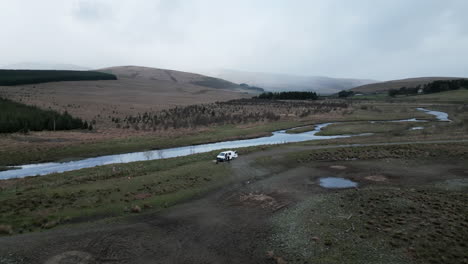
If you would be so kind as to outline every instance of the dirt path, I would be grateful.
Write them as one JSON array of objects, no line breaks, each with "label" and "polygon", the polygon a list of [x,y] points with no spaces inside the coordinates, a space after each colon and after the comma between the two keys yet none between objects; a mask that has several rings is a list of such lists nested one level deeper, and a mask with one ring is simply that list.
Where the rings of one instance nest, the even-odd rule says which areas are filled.
[{"label": "dirt path", "polygon": [[310,169],[298,168],[277,174],[272,173],[273,169],[262,168],[253,165],[252,161],[257,157],[282,155],[291,152],[305,150],[363,146],[375,146],[405,144],[423,144],[468,142],[468,140],[433,141],[317,146],[284,146],[243,156],[230,163],[235,173],[231,176],[233,183],[226,187],[199,199],[175,206],[162,212],[149,213],[69,227],[58,228],[48,231],[0,238],[0,263],[10,264],[19,263],[45,263],[49,264],[78,263],[273,263],[265,255],[265,246],[261,243],[270,235],[269,217],[281,210],[314,193],[325,192],[319,188],[309,184]]}]

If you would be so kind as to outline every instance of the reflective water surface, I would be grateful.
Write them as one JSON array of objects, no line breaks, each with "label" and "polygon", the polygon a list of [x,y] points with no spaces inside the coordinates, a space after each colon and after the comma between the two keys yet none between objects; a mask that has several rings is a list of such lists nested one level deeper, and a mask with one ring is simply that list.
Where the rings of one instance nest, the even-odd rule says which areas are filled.
[{"label": "reflective water surface", "polygon": [[[344,135],[322,136],[316,135],[321,129],[333,123],[325,123],[316,125],[313,131],[294,134],[289,134],[284,130],[273,132],[271,136],[242,140],[237,140],[214,143],[180,147],[149,151],[103,156],[74,161],[60,163],[56,162],[44,163],[15,166],[15,169],[4,171],[0,171],[0,179],[4,179],[49,174],[70,171],[97,166],[112,164],[133,162],[138,161],[153,160],[191,155],[192,154],[208,152],[215,150],[222,150],[233,149],[252,146],[280,144],[316,140],[343,138],[359,135]],[[441,112],[418,108],[418,110],[423,111],[436,116],[441,121],[448,121],[448,114]],[[405,120],[394,120],[386,122],[417,122],[420,120],[414,119],[409,119]],[[361,135],[370,135],[368,133]]]},{"label": "reflective water surface", "polygon": [[111,164],[132,162],[139,161],[153,160],[177,157],[223,149],[233,149],[252,146],[278,144],[315,140],[339,138],[349,137],[352,135],[320,136],[315,135],[323,128],[333,123],[323,123],[315,126],[314,130],[302,133],[293,134],[289,134],[282,130],[273,132],[271,136],[242,140],[226,141],[222,142],[165,149],[104,156],[74,161],[59,163],[54,162],[48,163],[43,163],[17,166],[17,169],[4,171],[0,172],[0,179],[6,179],[10,178],[49,174],[59,172],[71,171],[79,169]]},{"label": "reflective water surface", "polygon": [[438,111],[430,110],[423,108],[416,108],[417,110],[425,112],[428,114],[433,115],[438,119],[438,121],[450,122],[452,121],[448,118],[448,114],[444,112]]},{"label": "reflective water surface", "polygon": [[320,178],[319,180],[319,184],[321,187],[328,188],[346,188],[357,187],[358,184],[355,182],[347,179],[336,177],[328,177],[324,178]]}]

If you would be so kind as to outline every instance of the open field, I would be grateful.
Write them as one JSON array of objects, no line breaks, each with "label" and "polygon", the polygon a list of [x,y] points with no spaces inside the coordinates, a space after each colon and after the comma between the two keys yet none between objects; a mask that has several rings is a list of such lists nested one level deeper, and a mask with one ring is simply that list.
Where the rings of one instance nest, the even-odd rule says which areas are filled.
[{"label": "open field", "polygon": [[438,103],[461,104],[465,103],[468,99],[468,89],[458,89],[460,90],[446,91],[438,93],[429,94],[413,95],[398,95],[394,97],[390,97],[387,93],[381,93],[373,95],[364,95],[351,97],[350,99],[357,101],[361,101],[365,100],[372,101],[384,101],[395,102],[432,103]]},{"label": "open field", "polygon": [[[71,143],[66,140],[76,134],[67,135],[64,131],[60,134],[64,136],[63,142],[55,142],[51,138],[48,146],[38,138],[38,144],[33,141],[28,142],[32,137],[19,135],[14,139],[6,136],[3,138],[4,142],[9,142],[10,148],[3,148],[0,152],[0,160],[2,165],[16,165],[36,162],[59,161],[122,153],[168,148],[187,145],[191,145],[214,142],[225,140],[243,139],[268,135],[272,131],[288,128],[300,123],[291,121],[289,122],[281,122],[271,123],[253,126],[231,126],[233,125],[220,126],[194,132],[188,130],[175,132],[171,135],[167,134],[160,136],[143,135],[138,137],[128,137],[116,139],[106,139],[94,140],[92,139],[85,143],[77,141]],[[23,149],[22,146],[29,146],[29,149]]]},{"label": "open field", "polygon": [[[0,251],[3,262],[20,263],[90,258],[95,260],[112,259],[116,263],[151,263],[155,258],[164,263],[191,261],[198,262],[217,260],[263,263],[333,263],[351,260],[356,263],[439,263],[446,260],[452,263],[462,263],[466,258],[466,213],[468,168],[466,163],[468,147],[466,143],[412,144],[380,146],[326,148],[287,146],[251,149],[229,164],[212,164],[204,154],[161,162],[157,161],[120,165],[113,171],[112,166],[84,170],[66,174],[7,181],[3,183],[2,201],[7,203],[11,216],[17,213],[36,217],[7,217],[13,227],[11,232],[52,229],[47,231],[0,238]],[[359,183],[359,189],[328,190],[317,185],[319,177],[343,177]],[[129,216],[78,224],[106,216]],[[201,195],[217,183],[226,187]],[[132,205],[139,205],[142,211],[138,213],[131,213]],[[160,194],[161,188],[167,188],[168,195]],[[194,194],[201,198],[188,201]],[[169,207],[180,200],[185,203]],[[10,199],[17,196],[23,199]]]},{"label": "open field", "polygon": [[[174,111],[163,108],[171,106],[163,103],[159,104],[150,96],[141,91],[137,92],[140,96],[124,96],[130,100],[126,111],[119,111],[114,108],[106,108],[106,113],[99,114],[102,109],[92,109],[96,106],[101,107],[112,101],[119,101],[119,107],[125,106],[125,99],[118,99],[120,91],[128,92],[127,85],[137,88],[142,83],[148,84],[146,91],[158,93],[163,90],[174,92],[173,85],[188,85],[201,76],[187,73],[149,69],[142,70],[134,67],[115,69],[115,74],[119,76],[120,80],[107,82],[121,82],[117,87],[108,86],[96,89],[96,84],[87,86],[86,82],[77,82],[76,85],[85,85],[82,90],[69,81],[65,87],[58,83],[49,83],[27,88],[41,93],[43,102],[55,97],[39,91],[43,88],[52,87],[64,95],[65,99],[79,102],[81,98],[93,106],[81,106],[69,104],[56,109],[63,110],[68,109],[72,115],[75,108],[77,116],[86,116],[96,121],[93,132],[85,131],[51,132],[34,132],[26,135],[22,134],[0,135],[0,165],[13,165],[38,162],[77,159],[101,155],[122,153],[211,142],[223,140],[248,138],[266,135],[275,130],[324,122],[341,121],[391,120],[411,118],[428,119],[434,118],[414,109],[418,107],[442,108],[459,121],[451,126],[456,130],[445,129],[444,133],[451,136],[464,131],[467,110],[461,104],[449,104],[455,97],[460,102],[468,98],[468,94],[465,90],[453,91],[429,95],[412,96],[410,101],[398,98],[394,99],[390,98],[375,100],[321,100],[307,104],[294,103],[255,105],[221,103],[216,107],[199,105],[196,109],[188,107],[189,112],[184,114],[185,108],[179,107]],[[433,134],[442,135],[440,129],[444,126],[439,125],[434,128],[422,131],[396,131],[394,136],[399,137],[403,135],[441,138]],[[24,97],[26,103],[32,103],[33,97],[25,97],[23,88],[2,87],[0,90],[14,97]],[[387,125],[366,126],[361,128],[357,125],[349,132],[354,133],[376,132],[385,130]],[[166,103],[174,98],[179,101],[182,91],[175,89],[176,93],[162,93],[160,99]],[[219,89],[213,92],[222,92],[221,100],[236,98],[243,93]],[[150,88],[149,82],[162,82],[170,86],[163,85],[155,90]],[[197,102],[196,97],[188,95],[189,100],[181,104]],[[88,89],[94,93],[105,91],[109,92],[108,96],[103,94],[92,94],[84,92]],[[439,102],[429,102],[426,98],[440,96]],[[168,121],[154,123],[154,115],[160,120],[169,117]],[[223,116],[222,107],[229,107],[228,116]],[[207,97],[204,93],[202,102],[219,99]],[[315,107],[327,101],[331,102],[330,106]],[[150,119],[141,118],[144,113],[149,113]],[[215,110],[215,115],[209,114],[205,109]],[[235,97],[226,96],[224,92],[236,94]],[[68,96],[68,92],[80,94]],[[126,117],[131,117],[130,121],[123,121]],[[148,100],[146,104],[138,100]],[[181,83],[173,81],[171,76]]]},{"label": "open field", "polygon": [[157,209],[167,207],[199,193],[213,188],[219,185],[230,173],[229,167],[221,165],[214,166],[210,159],[216,153],[206,153],[182,158],[120,165],[111,165],[62,174],[26,178],[22,180],[8,180],[0,182],[1,223],[7,223],[11,225],[14,231],[19,233],[51,228],[57,225],[65,223],[122,215],[137,210]]},{"label": "open field", "polygon": [[[415,117],[429,119],[433,117],[422,112],[415,110],[416,106],[397,104],[355,104],[341,108],[337,107],[330,108],[327,103],[314,112],[312,107],[306,108],[300,105],[295,108],[289,106],[290,114],[282,115],[278,121],[243,123],[232,125],[220,125],[216,126],[162,131],[127,131],[130,129],[117,129],[111,132],[100,131],[96,132],[81,131],[59,132],[38,132],[27,135],[17,134],[0,136],[0,142],[3,147],[0,151],[0,165],[14,165],[37,162],[68,160],[104,155],[148,150],[206,143],[226,140],[250,138],[268,135],[272,131],[310,124],[334,121],[381,120],[407,119]],[[259,106],[251,108],[246,108],[248,112],[259,112]],[[310,112],[302,118],[297,116],[306,110]],[[280,113],[274,112],[281,108],[275,106],[272,111],[275,115]],[[229,107],[239,108],[240,106],[234,105]],[[288,109],[282,112],[287,113]]]},{"label": "open field", "polygon": [[395,122],[391,123],[385,123],[353,122],[349,122],[351,123],[333,124],[323,129],[318,135],[331,135],[350,134],[373,133],[401,133],[414,127],[424,127],[430,124],[425,124],[411,123],[413,124]]},{"label": "open field", "polygon": [[412,78],[382,82],[367,84],[350,89],[356,92],[370,93],[381,92],[385,92],[391,89],[398,89],[402,87],[415,87],[419,85],[423,85],[437,80],[446,80],[463,79],[459,77],[420,77],[418,78]]},{"label": "open field", "polygon": [[[402,134],[413,127],[426,127],[431,125],[431,123],[423,123],[393,122],[376,122],[372,123],[368,122],[343,122],[345,123],[332,124],[324,128],[319,132],[315,135],[321,135],[325,136],[332,135],[351,135],[369,133],[389,133]],[[313,125],[306,126],[291,130],[288,130],[287,133],[293,134],[297,133],[301,133],[314,130],[315,126]]]},{"label": "open field", "polygon": [[408,96],[399,98],[399,99],[410,102],[412,101],[423,102],[432,102],[455,103],[465,103],[467,102],[468,94],[468,90],[466,89],[460,89],[458,90],[441,92],[441,93],[426,94],[422,95],[412,96]]},{"label": "open field", "polygon": [[[314,124],[337,121],[342,122],[325,128],[321,135],[375,133],[371,135],[239,149],[240,157],[228,163],[214,164],[213,159],[218,151],[177,158],[109,165],[55,174],[0,181],[0,264],[81,262],[88,263],[154,263],[155,258],[161,263],[395,263],[467,263],[468,246],[464,238],[468,235],[468,212],[465,205],[468,201],[468,113],[466,105],[454,102],[443,93],[444,100],[438,102],[416,96],[410,101],[399,98],[387,100],[326,100],[310,102],[286,102],[274,101],[258,104],[249,100],[220,103],[233,114],[226,117],[226,123],[216,123],[216,116],[206,110],[213,106],[194,106],[168,111],[164,116],[176,119],[185,113],[188,127],[161,129],[143,129],[144,119],[136,119],[140,130],[109,128],[94,131],[35,132],[28,134],[11,134],[0,137],[0,171],[6,165],[85,158],[100,155],[140,151],[267,135],[276,130],[302,126],[293,133],[312,130]],[[328,189],[319,185],[323,177],[338,177],[356,182],[358,188]],[[437,122],[433,116],[416,110],[417,106],[447,112],[452,122]],[[367,121],[399,120],[409,118],[425,119],[430,122],[395,123]],[[207,125],[196,125],[203,116],[209,121]],[[236,117],[250,114],[252,119],[244,121]],[[409,130],[415,126],[424,126],[423,130]]]}]

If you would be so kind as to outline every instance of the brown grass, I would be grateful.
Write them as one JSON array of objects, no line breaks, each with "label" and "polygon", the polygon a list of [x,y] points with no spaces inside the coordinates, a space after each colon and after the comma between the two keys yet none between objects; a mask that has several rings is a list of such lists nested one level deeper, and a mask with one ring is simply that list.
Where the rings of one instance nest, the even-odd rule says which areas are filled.
[{"label": "brown grass", "polygon": [[13,230],[11,225],[2,225],[4,224],[0,225],[0,235],[8,235],[13,233]]},{"label": "brown grass", "polygon": [[[114,69],[119,79],[106,81],[90,81],[56,82],[39,84],[15,86],[0,86],[0,96],[16,101],[39,106],[45,109],[50,108],[62,112],[66,110],[73,115],[89,121],[96,120],[98,128],[105,128],[116,127],[111,121],[112,117],[117,118],[123,118],[127,115],[131,115],[151,110],[160,110],[182,105],[205,103],[243,98],[248,98],[252,96],[240,91],[217,89],[191,84],[190,82],[202,78],[202,75],[148,68],[135,67],[131,68],[120,67]],[[167,72],[170,72],[176,81],[170,78]]]}]

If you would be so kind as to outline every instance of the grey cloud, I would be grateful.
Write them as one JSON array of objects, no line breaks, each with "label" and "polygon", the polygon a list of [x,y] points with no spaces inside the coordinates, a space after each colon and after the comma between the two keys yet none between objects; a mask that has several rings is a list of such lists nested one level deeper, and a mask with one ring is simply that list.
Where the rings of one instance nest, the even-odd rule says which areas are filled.
[{"label": "grey cloud", "polygon": [[100,20],[106,17],[106,14],[109,14],[110,5],[104,4],[105,3],[89,0],[79,0],[76,4],[72,11],[72,16],[78,20],[81,20],[89,22],[95,22]]},{"label": "grey cloud", "polygon": [[452,76],[467,76],[468,61],[468,20],[465,15],[468,5],[468,1],[458,0],[395,0],[391,1],[379,0],[318,0],[314,1],[304,0],[285,1],[277,0],[241,0],[235,1],[203,0],[184,1],[164,0],[76,0],[66,1],[54,0],[42,1],[0,1],[0,9],[5,10],[0,19],[3,36],[0,46],[0,56],[3,64],[11,64],[23,61],[51,61],[95,67],[132,64],[192,71],[198,71],[213,68],[227,68],[260,72],[277,72],[289,74],[318,75],[337,77],[372,78],[382,80],[415,76],[441,75]]}]

